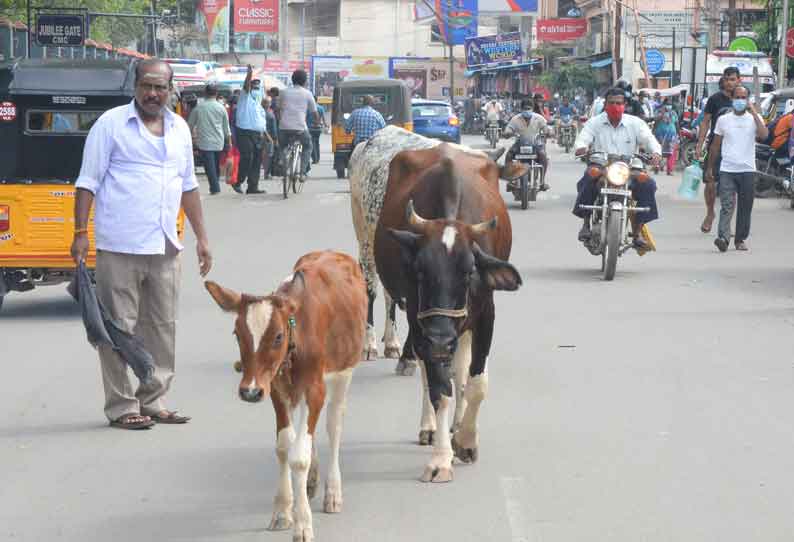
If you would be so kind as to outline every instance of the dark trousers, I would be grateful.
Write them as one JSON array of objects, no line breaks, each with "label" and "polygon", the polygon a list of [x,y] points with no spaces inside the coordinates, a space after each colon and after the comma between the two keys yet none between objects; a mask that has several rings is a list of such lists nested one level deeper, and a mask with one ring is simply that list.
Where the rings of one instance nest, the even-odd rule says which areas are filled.
[{"label": "dark trousers", "polygon": [[[651,211],[635,213],[637,225],[640,226],[659,218],[655,195],[657,188],[656,183],[652,178],[645,182],[630,181],[629,188],[631,190],[633,198],[639,207],[648,207]],[[598,179],[585,174],[577,184],[577,190],[578,194],[573,210],[573,214],[580,218],[586,218],[593,212],[590,210],[580,209],[578,205],[594,205],[599,194],[600,188],[597,182]]]},{"label": "dark trousers", "polygon": [[199,150],[201,155],[204,167],[209,183],[210,193],[216,193],[220,191],[220,185],[219,181],[220,169],[219,163],[221,151],[215,151]]},{"label": "dark trousers", "polygon": [[317,164],[320,159],[320,137],[322,133],[322,130],[310,130],[310,134],[312,139],[312,163]]},{"label": "dark trousers", "polygon": [[239,176],[239,184],[241,188],[244,182],[248,182],[247,192],[257,191],[260,177],[260,172],[264,139],[261,133],[253,131],[237,128],[238,135],[237,138],[240,155]]},{"label": "dark trousers", "polygon": [[[721,205],[718,230],[721,238],[729,242],[731,235],[731,222],[735,207],[737,207],[735,243],[743,242],[749,237],[751,221],[751,215],[754,202],[754,188],[755,172],[744,172],[736,173],[721,171],[718,192]],[[733,202],[736,195],[736,203]]]}]

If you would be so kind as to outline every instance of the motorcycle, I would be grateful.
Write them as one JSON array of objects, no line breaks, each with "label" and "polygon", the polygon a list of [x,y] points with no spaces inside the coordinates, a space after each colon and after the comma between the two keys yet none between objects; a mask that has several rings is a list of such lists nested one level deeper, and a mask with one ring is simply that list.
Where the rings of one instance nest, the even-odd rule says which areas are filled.
[{"label": "motorcycle", "polygon": [[576,128],[570,115],[565,115],[560,119],[559,136],[560,138],[558,144],[563,147],[565,153],[569,153],[574,143],[576,136]]},{"label": "motorcycle", "polygon": [[[588,173],[592,178],[597,178],[600,188],[599,195],[594,205],[579,205],[579,208],[593,211],[590,216],[591,238],[582,242],[591,254],[602,257],[601,270],[606,281],[612,281],[615,275],[618,258],[635,246],[630,237],[629,226],[630,216],[635,213],[649,211],[649,208],[637,206],[628,187],[630,181],[647,182],[650,178],[644,164],[650,160],[646,155],[636,154],[632,157],[612,155],[600,152],[594,152],[587,155]],[[639,232],[634,232],[633,237],[639,236]]]},{"label": "motorcycle", "polygon": [[509,182],[507,188],[521,204],[522,210],[526,210],[530,201],[537,201],[537,192],[542,191],[544,167],[538,160],[538,152],[543,150],[545,143],[544,134],[540,133],[532,139],[523,136],[516,139],[512,149],[513,160],[529,165],[529,171],[518,180]]},{"label": "motorcycle", "polygon": [[500,125],[498,121],[489,121],[486,130],[486,137],[489,142],[491,148],[495,149],[498,141],[501,135],[501,129]]},{"label": "motorcycle", "polygon": [[481,134],[483,132],[484,122],[485,117],[483,111],[475,111],[472,115],[471,122],[469,126],[469,130],[468,134],[471,135]]},{"label": "motorcycle", "polygon": [[780,196],[788,193],[790,188],[785,185],[790,183],[790,176],[789,171],[791,163],[788,157],[779,157],[775,155],[775,150],[770,146],[759,143],[756,143],[756,168],[755,195],[762,198]]}]

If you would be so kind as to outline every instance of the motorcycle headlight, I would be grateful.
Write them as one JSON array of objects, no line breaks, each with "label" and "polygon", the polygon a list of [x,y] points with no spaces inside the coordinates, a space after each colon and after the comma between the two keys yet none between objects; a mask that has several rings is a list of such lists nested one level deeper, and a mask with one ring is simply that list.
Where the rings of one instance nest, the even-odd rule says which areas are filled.
[{"label": "motorcycle headlight", "polygon": [[615,186],[622,186],[626,184],[630,176],[630,170],[627,164],[620,162],[616,162],[608,166],[606,176],[609,183]]}]

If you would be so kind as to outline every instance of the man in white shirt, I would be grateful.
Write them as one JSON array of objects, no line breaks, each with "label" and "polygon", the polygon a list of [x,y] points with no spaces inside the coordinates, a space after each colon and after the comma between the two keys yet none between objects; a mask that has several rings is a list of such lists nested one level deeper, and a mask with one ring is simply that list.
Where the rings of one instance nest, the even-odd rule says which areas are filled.
[{"label": "man in white shirt", "polygon": [[76,263],[85,260],[89,249],[88,230],[90,209],[95,201],[96,263],[97,296],[111,319],[125,331],[136,336],[154,359],[155,373],[149,382],[134,389],[123,359],[108,346],[100,346],[99,351],[105,395],[105,413],[113,427],[128,429],[146,429],[157,423],[186,423],[190,418],[166,409],[163,399],[175,374],[175,337],[181,243],[177,234],[177,218],[181,204],[195,234],[201,276],[207,275],[211,267],[212,259],[204,226],[197,182],[195,176],[190,128],[183,119],[166,108],[173,75],[170,65],[157,59],[139,61],[135,73],[135,97],[132,103],[106,111],[91,128],[84,147],[82,166],[76,185],[75,232],[71,253]]},{"label": "man in white shirt", "polygon": [[307,73],[303,70],[296,70],[292,75],[293,86],[281,91],[279,96],[280,108],[279,136],[278,140],[283,153],[293,139],[299,138],[302,144],[302,176],[307,174],[312,154],[312,139],[306,122],[307,116],[310,112],[318,125],[320,121],[314,97],[310,91],[305,88],[307,81]]},{"label": "man in white shirt", "polygon": [[732,97],[733,110],[720,116],[714,128],[714,138],[711,144],[706,178],[709,183],[714,182],[717,156],[721,155],[718,190],[721,206],[718,230],[718,237],[713,241],[721,253],[727,251],[731,235],[731,221],[734,211],[734,206],[738,206],[734,243],[737,251],[748,251],[745,241],[749,236],[752,210],[754,201],[755,163],[755,141],[767,139],[768,130],[753,104],[748,104],[748,89],[740,85],[733,90]]},{"label": "man in white shirt", "polygon": [[494,99],[491,99],[483,108],[485,112],[487,122],[498,122],[504,109],[501,103]]},{"label": "man in white shirt", "polygon": [[[625,91],[614,86],[606,92],[604,112],[588,120],[574,143],[576,156],[583,156],[589,151],[631,157],[642,148],[653,155],[653,163],[658,164],[661,159],[661,147],[648,126],[642,119],[625,113]],[[639,232],[643,225],[658,218],[658,210],[655,195],[657,186],[653,178],[643,182],[631,182],[629,187],[639,207],[649,207],[650,211],[633,214],[635,236],[634,243],[641,249],[647,243],[640,236]],[[578,194],[573,211],[574,215],[583,219],[583,225],[579,232],[578,239],[583,242],[591,239],[590,216],[592,211],[580,208],[579,205],[594,205],[599,193],[598,178],[591,177],[586,170],[584,175],[577,185]]]}]

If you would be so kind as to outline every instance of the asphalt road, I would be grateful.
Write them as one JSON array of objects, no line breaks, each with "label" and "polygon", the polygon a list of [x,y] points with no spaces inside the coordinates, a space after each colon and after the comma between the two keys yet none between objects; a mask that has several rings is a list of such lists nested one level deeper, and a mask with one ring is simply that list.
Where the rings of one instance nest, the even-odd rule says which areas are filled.
[{"label": "asphalt road", "polygon": [[[341,515],[322,514],[322,498],[313,500],[315,534],[320,541],[690,541],[789,541],[794,539],[794,361],[790,355],[794,325],[794,213],[778,200],[757,201],[749,253],[716,253],[711,237],[699,233],[703,205],[671,197],[681,177],[659,176],[661,219],[652,226],[660,251],[641,258],[632,252],[621,259],[614,283],[600,280],[600,259],[589,255],[575,240],[579,222],[569,214],[581,166],[552,146],[551,192],[525,212],[510,201],[514,235],[513,257],[526,282],[520,292],[496,294],[497,324],[490,364],[490,393],[481,410],[480,463],[457,467],[453,484],[422,484],[418,480],[430,450],[416,445],[420,409],[418,377],[395,377],[392,359],[361,363],[353,379],[342,443],[344,509]],[[86,344],[79,314],[62,286],[9,295],[0,315],[0,340],[4,373],[0,381],[0,540],[108,542],[173,541],[290,541],[291,532],[267,533],[277,476],[274,418],[269,401],[253,407],[236,399],[238,376],[230,366],[238,356],[230,319],[215,306],[199,280],[192,239],[185,255],[178,344],[178,372],[169,405],[195,418],[188,426],[159,426],[147,432],[119,431],[106,427],[97,354]],[[334,179],[328,152],[303,195],[281,201],[276,183],[267,183],[268,196],[242,197],[230,191],[203,201],[216,262],[210,278],[250,293],[269,293],[302,253],[328,247],[356,254],[346,182]],[[327,458],[327,440],[321,420],[320,450],[323,469]]]}]

